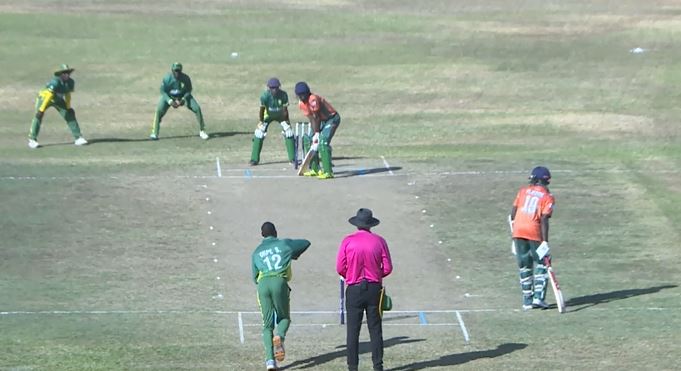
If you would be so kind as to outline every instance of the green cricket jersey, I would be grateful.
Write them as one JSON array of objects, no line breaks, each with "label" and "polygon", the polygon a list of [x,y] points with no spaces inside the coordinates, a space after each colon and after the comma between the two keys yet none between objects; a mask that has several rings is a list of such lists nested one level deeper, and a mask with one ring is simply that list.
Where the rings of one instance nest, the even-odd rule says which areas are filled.
[{"label": "green cricket jersey", "polygon": [[184,99],[191,94],[192,90],[192,85],[190,77],[184,73],[180,73],[176,79],[172,72],[166,75],[163,79],[160,89],[162,95],[166,101],[173,99]]},{"label": "green cricket jersey", "polygon": [[287,281],[291,279],[291,260],[296,259],[311,245],[310,241],[303,239],[279,239],[275,237],[265,237],[262,242],[255,250],[252,255],[252,270],[253,278],[256,284],[264,277],[284,277]]},{"label": "green cricket jersey", "polygon": [[264,117],[266,122],[275,121],[279,121],[284,120],[284,109],[289,105],[288,97],[287,93],[280,88],[274,96],[268,88],[262,93],[260,97],[260,101],[261,107],[265,107]]},{"label": "green cricket jersey", "polygon": [[42,99],[39,105],[38,109],[40,112],[44,112],[50,104],[54,104],[63,105],[66,109],[70,109],[71,92],[73,92],[75,88],[75,81],[69,77],[66,81],[62,81],[60,77],[54,77],[39,93],[39,97]]}]

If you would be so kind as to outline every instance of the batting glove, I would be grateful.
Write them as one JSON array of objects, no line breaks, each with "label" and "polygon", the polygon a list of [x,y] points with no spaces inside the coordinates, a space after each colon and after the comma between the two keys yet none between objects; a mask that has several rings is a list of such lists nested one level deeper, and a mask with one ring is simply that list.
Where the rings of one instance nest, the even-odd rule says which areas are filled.
[{"label": "batting glove", "polygon": [[550,249],[547,241],[542,241],[542,242],[537,249],[537,254],[539,258],[539,260],[541,260],[550,253]]}]

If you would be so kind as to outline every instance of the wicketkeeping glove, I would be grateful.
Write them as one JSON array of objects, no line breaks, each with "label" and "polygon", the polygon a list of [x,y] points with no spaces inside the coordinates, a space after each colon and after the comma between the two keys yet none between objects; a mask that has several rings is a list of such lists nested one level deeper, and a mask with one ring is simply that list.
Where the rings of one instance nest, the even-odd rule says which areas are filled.
[{"label": "wicketkeeping glove", "polygon": [[290,124],[289,124],[285,121],[284,121],[280,123],[282,127],[283,133],[286,138],[291,138],[294,136],[293,131]]}]

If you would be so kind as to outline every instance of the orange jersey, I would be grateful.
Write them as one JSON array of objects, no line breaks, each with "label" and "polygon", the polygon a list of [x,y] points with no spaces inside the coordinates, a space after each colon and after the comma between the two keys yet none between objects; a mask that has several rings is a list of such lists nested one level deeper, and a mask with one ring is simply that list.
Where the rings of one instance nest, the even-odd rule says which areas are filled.
[{"label": "orange jersey", "polygon": [[555,201],[553,196],[546,187],[538,185],[528,185],[520,189],[514,201],[513,206],[516,207],[516,212],[513,225],[513,238],[521,238],[536,241],[541,241],[540,220],[543,215],[551,216]]},{"label": "orange jersey", "polygon": [[322,121],[328,120],[329,118],[337,113],[330,103],[322,97],[314,94],[311,94],[308,99],[307,103],[302,101],[299,102],[299,107],[302,113],[306,116],[314,116],[318,118]]}]

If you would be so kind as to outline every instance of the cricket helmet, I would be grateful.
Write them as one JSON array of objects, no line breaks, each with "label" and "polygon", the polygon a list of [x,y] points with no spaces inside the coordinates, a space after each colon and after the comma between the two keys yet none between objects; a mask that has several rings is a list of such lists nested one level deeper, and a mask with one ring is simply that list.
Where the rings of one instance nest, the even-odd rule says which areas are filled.
[{"label": "cricket helmet", "polygon": [[267,82],[267,87],[270,88],[278,88],[282,85],[281,84],[278,78],[274,77],[271,77]]},{"label": "cricket helmet", "polygon": [[54,71],[54,76],[58,76],[62,74],[63,73],[72,73],[75,69],[70,67],[68,64],[61,64],[61,65],[57,67]]},{"label": "cricket helmet", "polygon": [[311,93],[309,87],[306,82],[302,81],[295,84],[295,94],[299,96],[304,95],[308,95]]},{"label": "cricket helmet", "polygon": [[171,71],[179,71],[181,72],[183,68],[182,64],[179,62],[174,62],[171,67]]},{"label": "cricket helmet", "polygon": [[531,172],[529,177],[530,183],[535,183],[550,184],[551,174],[548,168],[541,166],[536,166]]}]

